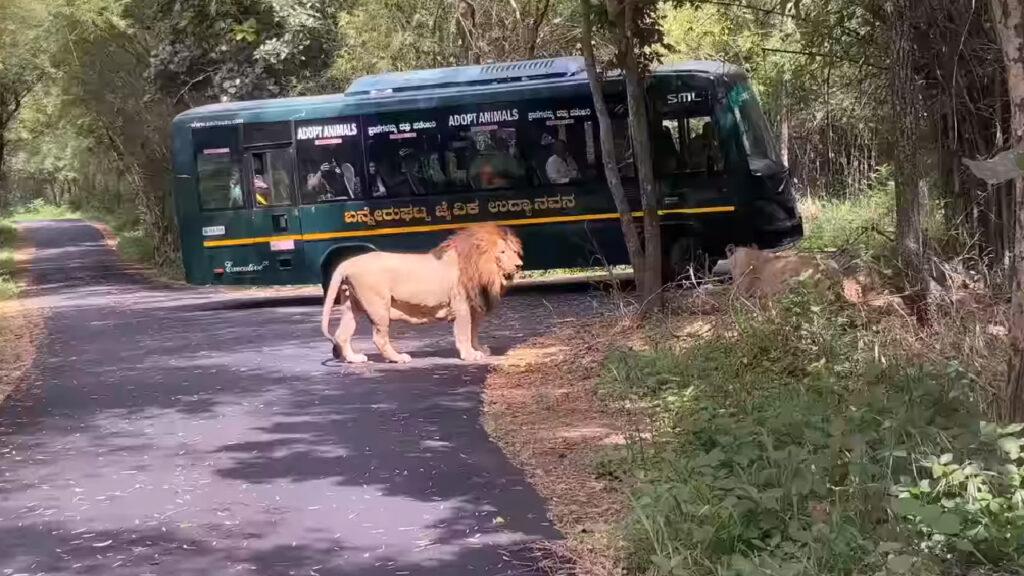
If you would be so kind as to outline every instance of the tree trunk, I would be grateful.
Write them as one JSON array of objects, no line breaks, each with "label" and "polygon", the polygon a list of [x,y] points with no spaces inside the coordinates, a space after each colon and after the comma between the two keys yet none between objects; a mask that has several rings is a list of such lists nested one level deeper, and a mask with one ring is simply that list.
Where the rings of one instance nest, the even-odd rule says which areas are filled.
[{"label": "tree trunk", "polygon": [[6,139],[2,128],[0,128],[0,216],[4,215],[8,205],[7,199],[8,191],[6,187],[6,180],[5,167]]},{"label": "tree trunk", "polygon": [[786,167],[790,167],[790,157],[789,153],[790,141],[790,118],[788,105],[787,84],[787,78],[783,76],[780,93],[780,111],[779,115],[780,137],[780,148],[781,160]]},{"label": "tree trunk", "polygon": [[[1009,330],[1010,355],[1003,416],[1010,421],[1024,421],[1024,178],[1017,177],[1014,187],[1014,199],[1011,205],[1013,218],[1007,218],[1007,225],[1012,221],[1013,237],[1011,268],[1012,272],[1011,289],[1011,314]],[[1009,101],[1011,109],[1011,127],[1010,142],[1015,149],[1024,150],[1024,7],[1019,0],[991,0],[996,29],[1005,60],[1007,76]]]},{"label": "tree trunk", "polygon": [[616,159],[613,129],[609,112],[603,92],[601,80],[598,75],[593,47],[591,14],[589,0],[581,0],[582,24],[582,36],[581,41],[589,82],[599,126],[599,140],[603,165],[607,183],[619,214],[620,223],[638,287],[646,276],[646,264],[645,253],[635,226],[631,208],[622,183]]},{"label": "tree trunk", "polygon": [[626,3],[623,22],[626,35],[620,46],[620,58],[626,85],[630,132],[632,139],[643,213],[644,247],[645,263],[643,269],[643,277],[639,284],[641,303],[641,314],[662,307],[662,251],[661,247],[658,188],[654,175],[649,123],[647,114],[646,93],[636,56],[631,30],[632,26],[631,3]]},{"label": "tree trunk", "polygon": [[900,265],[905,276],[909,305],[921,326],[929,323],[928,306],[929,301],[923,226],[923,209],[924,184],[921,173],[920,147],[921,102],[917,79],[913,69],[914,55],[911,20],[911,11],[914,0],[893,0],[891,19],[891,60],[890,77],[894,138],[897,248]]}]

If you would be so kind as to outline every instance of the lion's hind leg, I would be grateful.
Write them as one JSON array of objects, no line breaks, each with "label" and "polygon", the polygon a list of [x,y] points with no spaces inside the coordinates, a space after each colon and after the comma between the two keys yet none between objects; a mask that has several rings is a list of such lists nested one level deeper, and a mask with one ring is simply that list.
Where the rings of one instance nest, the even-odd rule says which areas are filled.
[{"label": "lion's hind leg", "polygon": [[354,304],[351,297],[347,297],[343,294],[341,306],[341,315],[339,327],[335,334],[335,344],[333,350],[334,358],[343,358],[346,362],[355,363],[365,363],[368,359],[366,355],[357,353],[353,350],[351,343],[356,327]]},{"label": "lion's hind leg", "polygon": [[364,310],[373,324],[373,341],[386,360],[398,363],[407,363],[411,361],[411,355],[397,352],[391,345],[389,331],[392,309],[389,297],[373,303],[364,303]]}]

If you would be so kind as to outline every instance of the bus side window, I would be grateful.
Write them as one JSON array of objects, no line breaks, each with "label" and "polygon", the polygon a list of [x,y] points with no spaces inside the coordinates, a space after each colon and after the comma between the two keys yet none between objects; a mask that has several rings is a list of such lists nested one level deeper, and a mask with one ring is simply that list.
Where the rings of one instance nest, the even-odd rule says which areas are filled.
[{"label": "bus side window", "polygon": [[523,161],[523,145],[519,132],[521,108],[514,103],[496,103],[476,106],[467,106],[445,110],[439,115],[442,159],[447,171],[446,184],[449,192],[468,188],[476,190],[497,190],[524,186],[527,181],[526,165]]},{"label": "bus side window", "polygon": [[633,157],[633,146],[627,118],[619,117],[612,117],[613,138],[616,154],[616,163],[619,169],[620,177],[624,179],[632,179],[636,177],[635,167]]},{"label": "bus side window", "polygon": [[343,118],[296,123],[296,155],[302,204],[310,204],[358,199],[369,197],[364,180],[362,144],[360,138],[360,124],[357,118]]},{"label": "bus side window", "polygon": [[204,150],[197,157],[198,189],[201,210],[218,210],[244,207],[244,203],[241,182],[241,173],[240,162],[231,154],[229,149]]},{"label": "bus side window", "polygon": [[291,204],[292,192],[290,167],[290,149],[283,148],[251,153],[251,188],[255,207],[277,206]]},{"label": "bus side window", "polygon": [[445,162],[440,141],[440,135],[434,110],[365,116],[366,136],[365,140],[369,197],[378,198],[393,198],[433,194],[443,190],[447,182],[447,177],[443,166]]},{"label": "bus side window", "polygon": [[239,135],[237,126],[225,127],[219,126],[193,129],[192,138],[195,148],[195,157],[199,207],[203,210],[216,210],[237,209],[245,207],[243,192],[241,155],[239,153]]},{"label": "bus side window", "polygon": [[596,119],[591,105],[586,102],[562,101],[539,101],[531,104],[527,111],[529,126],[527,138],[528,163],[531,179],[537,183],[554,185],[575,184],[591,181],[599,177],[599,171],[596,136]]},{"label": "bus side window", "polygon": [[686,170],[713,173],[720,172],[723,168],[723,161],[719,143],[712,118],[708,116],[689,117],[682,120],[683,132],[685,136],[686,146],[681,149]]}]

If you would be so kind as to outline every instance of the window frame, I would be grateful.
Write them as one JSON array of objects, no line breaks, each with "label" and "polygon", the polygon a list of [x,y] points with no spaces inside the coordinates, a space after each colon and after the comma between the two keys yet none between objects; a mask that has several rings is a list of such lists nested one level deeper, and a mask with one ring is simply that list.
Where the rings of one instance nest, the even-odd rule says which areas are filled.
[{"label": "window frame", "polygon": [[[297,190],[296,185],[296,168],[295,149],[294,145],[281,143],[254,146],[243,148],[243,171],[248,177],[244,179],[244,188],[249,206],[254,210],[279,209],[298,206],[296,199]],[[287,160],[290,164],[286,172],[291,189],[286,203],[277,203],[261,206],[256,201],[254,183],[255,174],[254,169],[253,156],[257,154],[267,154],[277,151],[285,151]],[[273,182],[271,182],[271,189],[273,198]]]},{"label": "window frame", "polygon": [[[360,114],[334,116],[293,122],[293,168],[295,183],[296,206],[325,206],[350,202],[364,202],[374,199],[370,196],[364,133],[366,115]],[[302,148],[307,145],[315,147],[318,140],[329,140],[334,136],[299,138],[301,129],[309,127],[349,124],[355,123],[355,135],[339,135],[344,146],[346,140],[354,142],[355,154],[349,154],[339,166],[347,163],[352,165],[354,159],[359,165],[352,167],[359,182],[359,186],[362,197],[338,198],[327,200],[319,200],[315,198],[308,202],[305,192],[307,175],[302,171]],[[332,153],[330,158],[337,163],[338,157]]]},{"label": "window frame", "polygon": [[[195,172],[195,199],[200,213],[234,212],[234,211],[250,209],[249,198],[242,176],[245,172],[244,161],[244,152],[240,145],[241,141],[240,124],[230,126],[210,126],[199,128],[193,128],[191,135],[194,168]],[[242,198],[242,202],[240,206],[227,205],[215,207],[205,207],[203,200],[203,179],[200,173],[200,161],[203,156],[214,156],[205,152],[211,150],[224,150],[234,167],[238,172]],[[219,138],[197,138],[197,131],[209,132],[223,130],[232,136],[229,142]],[[230,201],[230,188],[227,197]],[[230,187],[230,175],[227,183]]]}]

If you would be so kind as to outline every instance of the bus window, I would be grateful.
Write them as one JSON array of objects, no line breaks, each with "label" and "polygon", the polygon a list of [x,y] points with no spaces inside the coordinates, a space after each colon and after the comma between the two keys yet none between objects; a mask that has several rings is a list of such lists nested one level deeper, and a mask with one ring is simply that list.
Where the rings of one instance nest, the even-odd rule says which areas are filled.
[{"label": "bus window", "polygon": [[633,159],[633,145],[628,124],[628,119],[619,117],[612,117],[613,138],[616,155],[616,162],[622,179],[632,179],[636,177],[635,167]]},{"label": "bus window", "polygon": [[290,149],[283,148],[251,153],[251,188],[255,207],[278,206],[291,204],[292,193],[290,163]]},{"label": "bus window", "polygon": [[358,119],[353,118],[296,123],[296,157],[299,168],[299,183],[303,203],[307,204],[364,198],[366,194],[363,182],[363,162]]},{"label": "bus window", "polygon": [[222,210],[243,208],[245,204],[243,196],[241,157],[239,153],[239,126],[217,126],[213,127],[194,128],[191,134],[195,152],[195,156],[199,205],[202,210]]},{"label": "bus window", "polygon": [[743,142],[747,153],[750,166],[756,172],[767,170],[773,166],[781,166],[781,156],[768,124],[755,95],[750,86],[746,84],[738,84],[729,94],[729,100],[741,129]]},{"label": "bus window", "polygon": [[454,189],[469,187],[480,190],[500,189],[525,186],[526,174],[517,127],[520,119],[520,109],[512,104],[491,104],[485,106],[467,107],[447,111],[442,117],[445,123],[441,131],[445,165],[448,171],[448,187]]},{"label": "bus window", "polygon": [[702,172],[715,173],[722,170],[723,162],[718,139],[712,118],[704,115],[690,117],[682,116],[663,120],[659,134],[653,135],[657,171],[661,174],[671,174],[681,172]]},{"label": "bus window", "polygon": [[242,208],[244,204],[241,183],[241,174],[240,163],[237,158],[232,155],[229,148],[203,150],[197,156],[197,167],[199,195],[201,210],[214,210],[238,208]]},{"label": "bus window", "polygon": [[417,113],[385,114],[365,117],[368,184],[371,198],[421,196],[440,191],[447,185],[447,177],[442,167],[441,138],[433,112],[429,110]]},{"label": "bus window", "polygon": [[591,106],[585,103],[576,104],[569,102],[544,102],[527,107],[529,155],[527,159],[532,179],[541,184],[571,184],[591,181],[597,177],[596,119]]}]

